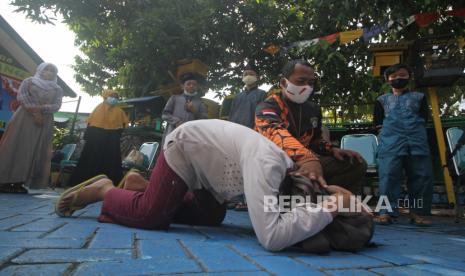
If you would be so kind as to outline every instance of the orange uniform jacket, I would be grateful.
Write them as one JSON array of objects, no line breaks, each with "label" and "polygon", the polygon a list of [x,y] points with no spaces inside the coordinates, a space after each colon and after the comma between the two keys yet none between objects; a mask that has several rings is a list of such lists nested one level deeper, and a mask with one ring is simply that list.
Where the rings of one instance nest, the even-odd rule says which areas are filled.
[{"label": "orange uniform jacket", "polygon": [[280,94],[273,94],[256,107],[255,129],[264,136],[272,141],[281,148],[297,163],[302,163],[318,159],[317,155],[310,147],[318,149],[322,147],[326,150],[330,149],[331,145],[321,139],[321,119],[322,121],[321,109],[318,105],[310,101],[301,104],[297,104],[289,101],[285,101]]}]

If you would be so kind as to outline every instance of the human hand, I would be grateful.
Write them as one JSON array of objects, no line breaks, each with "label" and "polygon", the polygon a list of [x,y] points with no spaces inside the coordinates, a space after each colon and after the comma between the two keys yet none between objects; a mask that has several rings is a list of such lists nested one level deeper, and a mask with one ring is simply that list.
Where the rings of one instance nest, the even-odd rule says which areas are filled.
[{"label": "human hand", "polygon": [[40,107],[34,106],[30,107],[25,107],[28,112],[33,113],[39,113],[41,111]]},{"label": "human hand", "polygon": [[333,148],[332,150],[333,156],[337,159],[342,161],[346,158],[348,158],[352,164],[354,158],[356,158],[357,159],[359,163],[363,163],[364,161],[363,157],[358,153],[354,151],[349,150],[345,150],[337,148]]},{"label": "human hand", "polygon": [[[329,185],[325,188],[331,195],[335,196],[336,203],[338,207],[351,208],[355,209],[350,209],[349,213],[353,213],[357,211],[362,211],[360,212],[365,213],[373,215],[372,210],[366,205],[358,198],[351,192],[344,188],[336,185]],[[338,208],[338,213],[340,211]]]},{"label": "human hand", "polygon": [[353,195],[353,193],[342,187],[335,185],[328,185],[326,188],[327,191],[331,194],[337,194],[335,193],[344,194]]},{"label": "human hand", "polygon": [[299,176],[303,176],[309,178],[310,180],[317,181],[321,187],[326,188],[327,184],[323,176],[322,166],[318,160],[314,160],[312,161],[308,161],[298,162],[297,164],[298,168],[297,170],[290,173],[292,175]]},{"label": "human hand", "polygon": [[325,196],[323,201],[317,205],[324,209],[324,211],[329,212],[333,218],[336,217],[344,206],[350,206],[350,195],[346,194],[338,193],[334,193],[329,196]]},{"label": "human hand", "polygon": [[192,102],[193,101],[188,101],[186,104],[186,110],[192,113],[196,113],[196,110]]},{"label": "human hand", "polygon": [[32,113],[33,120],[36,125],[41,126],[43,125],[44,121],[43,115],[40,113]]}]

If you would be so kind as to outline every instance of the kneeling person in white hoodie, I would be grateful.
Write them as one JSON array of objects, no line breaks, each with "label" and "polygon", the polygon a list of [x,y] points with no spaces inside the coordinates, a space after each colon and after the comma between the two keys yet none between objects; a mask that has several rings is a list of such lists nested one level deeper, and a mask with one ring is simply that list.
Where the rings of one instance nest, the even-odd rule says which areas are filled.
[{"label": "kneeling person in white hoodie", "polygon": [[[85,182],[82,189],[67,190],[56,204],[56,213],[61,216],[70,216],[75,210],[83,208],[87,205],[104,200],[98,221],[121,224],[131,227],[150,229],[167,229],[171,223],[182,223],[194,225],[220,225],[226,213],[225,202],[245,193],[248,204],[250,217],[257,237],[264,248],[271,251],[278,251],[302,241],[321,231],[338,214],[337,209],[328,210],[329,202],[324,201],[319,204],[302,204],[286,212],[279,211],[279,200],[269,200],[279,196],[280,186],[289,171],[299,174],[299,170],[285,152],[260,134],[244,126],[220,120],[198,120],[183,124],[166,137],[166,141],[149,181],[144,180],[138,173],[129,173],[122,188],[116,188],[110,180],[102,175]],[[328,186],[326,190],[343,196],[337,198],[345,202],[349,196],[349,192],[337,186]]]}]

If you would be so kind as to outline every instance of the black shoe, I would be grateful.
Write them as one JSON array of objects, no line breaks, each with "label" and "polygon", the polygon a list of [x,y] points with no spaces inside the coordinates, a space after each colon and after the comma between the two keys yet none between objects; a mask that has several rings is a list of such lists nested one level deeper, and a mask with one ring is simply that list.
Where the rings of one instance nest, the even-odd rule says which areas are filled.
[{"label": "black shoe", "polygon": [[12,193],[23,194],[27,194],[28,192],[28,190],[24,187],[22,183],[11,183],[9,184],[4,184],[0,185],[0,193]]}]

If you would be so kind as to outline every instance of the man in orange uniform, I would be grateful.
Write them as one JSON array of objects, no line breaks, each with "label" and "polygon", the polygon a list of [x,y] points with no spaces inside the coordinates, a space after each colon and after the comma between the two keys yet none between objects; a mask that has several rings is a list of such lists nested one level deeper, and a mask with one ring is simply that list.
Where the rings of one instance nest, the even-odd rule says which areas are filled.
[{"label": "man in orange uniform", "polygon": [[303,60],[293,60],[284,66],[280,83],[281,93],[272,95],[257,107],[256,114],[256,130],[282,148],[293,160],[299,167],[299,172],[311,179],[317,181],[324,187],[326,183],[339,185],[348,189],[355,194],[361,194],[359,183],[366,171],[366,163],[358,153],[353,151],[340,149],[332,146],[329,142],[324,140],[321,135],[322,119],[321,108],[315,103],[309,100],[309,96],[312,94],[315,80],[315,72],[309,63]]}]

